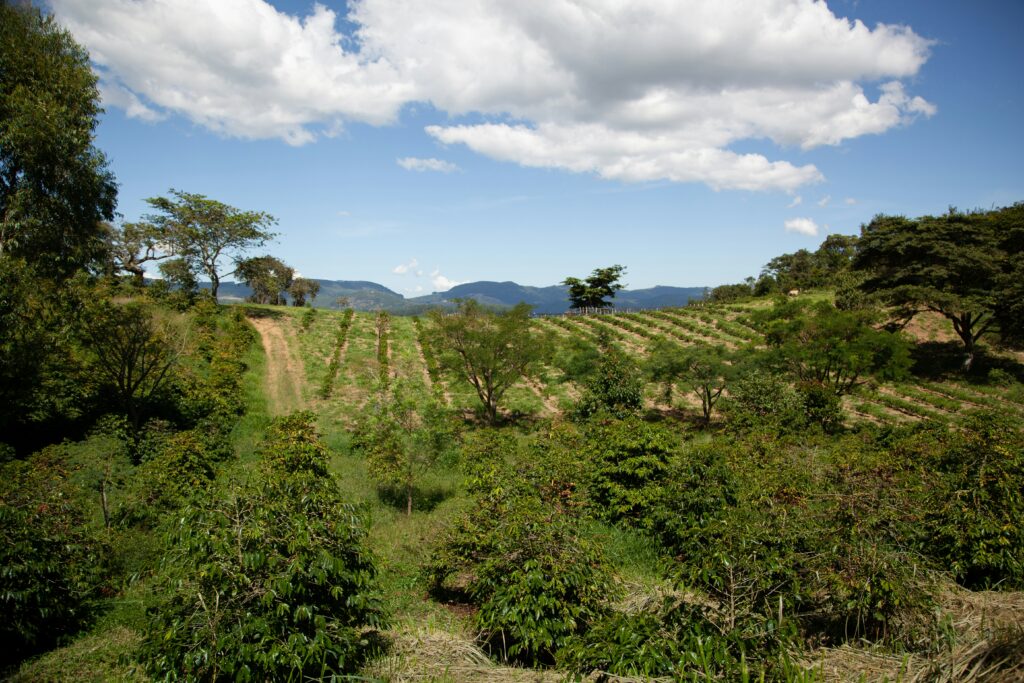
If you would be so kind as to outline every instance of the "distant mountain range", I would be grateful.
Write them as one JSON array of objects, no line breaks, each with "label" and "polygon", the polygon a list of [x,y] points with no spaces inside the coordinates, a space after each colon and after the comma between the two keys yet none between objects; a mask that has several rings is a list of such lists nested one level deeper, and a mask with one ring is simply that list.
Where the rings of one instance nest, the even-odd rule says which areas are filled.
[{"label": "distant mountain range", "polygon": [[[379,284],[366,281],[337,281],[316,279],[322,288],[312,305],[319,308],[341,308],[347,306],[361,311],[384,310],[400,315],[422,313],[431,308],[455,306],[454,300],[472,298],[487,306],[508,307],[524,302],[534,307],[534,313],[556,314],[565,312],[569,307],[567,288],[560,285],[541,287],[522,286],[514,282],[482,281],[457,285],[448,291],[419,297],[407,298]],[[622,290],[615,295],[614,304],[617,309],[645,309],[678,306],[685,306],[690,299],[700,299],[706,289],[702,287],[683,287],[657,286],[652,288],[633,290]],[[251,291],[243,283],[221,282],[218,294],[221,301],[225,303],[244,301]],[[202,283],[202,287],[209,288],[209,283]]]}]

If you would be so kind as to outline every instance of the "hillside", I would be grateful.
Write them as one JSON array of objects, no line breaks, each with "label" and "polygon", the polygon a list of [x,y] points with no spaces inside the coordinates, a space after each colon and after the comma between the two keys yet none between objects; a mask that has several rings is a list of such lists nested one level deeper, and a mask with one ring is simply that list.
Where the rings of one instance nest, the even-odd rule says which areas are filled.
[{"label": "hillside", "polygon": [[[560,314],[568,309],[567,289],[562,286],[537,287],[525,286],[512,282],[498,282],[484,281],[460,284],[445,292],[408,298],[376,283],[364,281],[340,281],[313,279],[322,287],[313,305],[318,308],[335,309],[349,307],[358,311],[384,310],[399,315],[415,315],[437,306],[452,306],[455,299],[471,298],[491,307],[510,307],[522,302],[532,305],[536,314]],[[699,299],[705,294],[705,288],[657,286],[652,288],[620,291],[615,297],[614,306],[621,310],[636,310],[686,305],[691,299]],[[225,303],[243,303],[252,291],[244,284],[232,282],[221,282],[218,298]],[[209,283],[201,283],[203,289],[209,289]],[[342,306],[338,299],[346,299]]]}]

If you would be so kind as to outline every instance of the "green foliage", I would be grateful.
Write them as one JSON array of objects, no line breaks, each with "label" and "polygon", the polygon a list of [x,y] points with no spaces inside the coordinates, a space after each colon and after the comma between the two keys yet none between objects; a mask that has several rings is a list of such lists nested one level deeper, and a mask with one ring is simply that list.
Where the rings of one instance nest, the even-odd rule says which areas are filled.
[{"label": "green foliage", "polygon": [[732,384],[729,397],[725,405],[730,425],[741,430],[764,429],[780,433],[785,433],[800,429],[805,423],[802,399],[795,389],[780,377],[762,370],[753,369],[749,371]]},{"label": "green foliage", "polygon": [[317,310],[311,306],[307,306],[304,311],[301,320],[301,326],[303,331],[306,332],[309,330],[316,318]]},{"label": "green foliage", "polygon": [[379,311],[376,317],[375,326],[377,341],[377,350],[378,372],[379,381],[386,386],[390,381],[390,365],[389,342],[390,327],[391,323],[389,314],[385,311]]},{"label": "green foliage", "polygon": [[291,284],[288,289],[288,293],[292,300],[292,305],[298,307],[306,306],[308,297],[310,304],[320,292],[320,283],[314,280],[299,277],[293,279]]},{"label": "green foliage", "polygon": [[211,296],[216,300],[220,279],[220,262],[222,257],[262,245],[275,236],[268,230],[277,220],[265,212],[243,211],[202,195],[172,189],[168,192],[174,198],[156,197],[145,200],[159,213],[146,216],[145,220],[162,231],[172,249],[194,273],[203,272],[211,281]]},{"label": "green foliage", "polygon": [[341,358],[341,351],[345,343],[352,320],[354,314],[352,309],[346,309],[342,317],[336,337],[333,351],[326,375],[320,388],[319,394],[321,398],[325,399],[329,398],[332,392],[335,379],[340,368]]},{"label": "green foliage", "polygon": [[327,451],[316,435],[310,413],[299,413],[274,422],[262,447],[260,470],[251,480],[205,496],[186,508],[170,536],[172,550],[165,560],[162,588],[167,594],[150,613],[152,621],[139,655],[152,674],[190,680],[293,680],[325,677],[354,672],[374,645],[373,631],[386,624],[376,586],[374,560],[363,547],[365,530],[353,507],[341,500],[337,483],[327,472]]},{"label": "green foliage", "polygon": [[78,492],[68,479],[70,474],[61,447],[53,447],[37,454],[27,461],[14,461],[0,465],[0,599],[4,616],[0,631],[5,647],[0,660],[7,664],[35,651],[58,643],[86,624],[93,615],[99,595],[103,545],[87,524],[89,516],[81,504]]},{"label": "green foliage", "polygon": [[235,275],[253,291],[247,300],[260,304],[285,305],[284,293],[289,291],[292,286],[294,277],[294,270],[279,259],[268,255],[235,260]]},{"label": "green foliage", "polygon": [[535,664],[552,663],[555,651],[568,636],[582,632],[602,613],[602,602],[612,591],[601,550],[581,533],[578,520],[564,507],[553,505],[498,463],[476,481],[477,499],[473,507],[450,528],[427,568],[433,590],[461,593],[479,607],[475,620],[485,646],[499,658]]},{"label": "green foliage", "polygon": [[496,313],[486,311],[474,299],[460,300],[457,313],[447,315],[435,310],[430,314],[433,326],[432,338],[439,353],[439,364],[473,387],[482,404],[487,422],[493,424],[497,421],[499,403],[507,390],[520,379],[531,374],[540,360],[547,355],[547,344],[534,330],[529,315],[531,307],[523,303],[508,310]]},{"label": "green foliage", "polygon": [[219,465],[233,455],[225,438],[215,430],[196,429],[167,434],[154,435],[156,443],[148,447],[155,453],[139,466],[127,491],[124,502],[115,516],[121,524],[150,529],[156,528],[167,513],[174,512],[190,502],[194,496],[212,488]]},{"label": "green foliage", "polygon": [[616,347],[606,342],[601,347],[596,368],[584,382],[583,392],[574,409],[574,417],[581,420],[588,419],[601,414],[607,414],[613,417],[622,418],[637,412],[643,407],[643,379],[640,369],[632,359]]},{"label": "green foliage", "polygon": [[826,301],[809,306],[799,302],[778,303],[760,317],[772,353],[770,357],[778,367],[788,369],[802,382],[821,384],[839,396],[849,393],[870,375],[883,380],[901,379],[907,375],[911,362],[908,341],[897,334],[873,329],[874,314],[868,310],[840,311]]},{"label": "green foliage", "polygon": [[970,370],[973,363],[976,343],[996,322],[995,309],[1006,310],[1006,290],[1014,284],[1006,277],[1013,271],[1011,227],[1003,222],[1019,223],[1019,207],[1012,207],[988,212],[963,213],[951,208],[948,214],[910,219],[900,216],[877,216],[862,229],[854,267],[867,274],[861,289],[870,294],[875,294],[891,305],[902,307],[902,315],[907,320],[921,310],[934,311],[948,318],[964,345],[964,370]]},{"label": "green foliage", "polygon": [[31,4],[0,2],[0,127],[0,260],[22,260],[31,271],[45,278],[65,279],[77,270],[97,264],[104,250],[102,220],[112,220],[116,201],[116,184],[103,155],[93,146],[94,134],[101,108],[97,80],[90,67],[88,53],[72,39],[71,34]]},{"label": "green foliage", "polygon": [[930,490],[922,549],[952,571],[958,581],[971,588],[990,588],[996,586],[1007,589],[1024,589],[1024,475],[1024,439],[1019,422],[1003,413],[988,412],[973,415],[956,431],[928,431],[925,453],[919,453],[935,471],[935,479]]},{"label": "green foliage", "polygon": [[417,486],[426,472],[438,462],[446,452],[452,450],[456,439],[456,428],[446,409],[434,399],[415,395],[407,384],[401,381],[388,386],[382,386],[378,401],[374,408],[364,413],[353,437],[353,446],[362,452],[366,458],[370,475],[382,490],[398,489],[404,499],[407,514],[412,514]]},{"label": "green foliage", "polygon": [[115,304],[108,301],[101,301],[87,308],[81,331],[82,342],[89,354],[88,362],[98,381],[111,389],[117,401],[127,413],[132,427],[138,430],[144,417],[147,404],[164,385],[172,368],[183,352],[183,335],[165,320],[160,320],[149,310],[137,303]]},{"label": "green foliage", "polygon": [[633,613],[611,612],[582,635],[570,638],[558,653],[559,665],[581,675],[590,675],[596,672],[617,677],[650,679],[667,678],[674,680],[754,680],[765,670],[759,662],[770,661],[781,652],[781,641],[769,633],[750,633],[735,629],[723,631],[723,625],[715,622],[713,611],[707,607],[667,597],[651,609]]},{"label": "green foliage", "polygon": [[670,462],[679,448],[679,438],[666,427],[649,424],[633,418],[593,425],[587,430],[585,449],[589,466],[587,486],[596,516],[611,522],[623,522],[642,527],[649,527],[650,506],[663,497],[662,489],[670,469]]},{"label": "green foliage", "polygon": [[570,307],[575,309],[596,308],[604,308],[613,306],[612,302],[605,300],[614,298],[616,292],[625,287],[618,282],[625,273],[625,267],[620,265],[614,265],[610,267],[595,269],[590,276],[583,280],[572,277],[566,278],[561,284],[567,287]]}]

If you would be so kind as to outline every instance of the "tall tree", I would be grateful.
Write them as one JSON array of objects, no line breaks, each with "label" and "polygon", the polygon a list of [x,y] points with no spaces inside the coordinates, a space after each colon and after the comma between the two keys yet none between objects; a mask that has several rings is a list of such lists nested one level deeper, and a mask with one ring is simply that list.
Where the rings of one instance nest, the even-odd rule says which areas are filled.
[{"label": "tall tree", "polygon": [[170,189],[171,198],[157,197],[145,200],[159,213],[146,216],[146,220],[164,231],[175,251],[198,271],[206,275],[211,283],[211,294],[216,300],[221,276],[221,260],[230,255],[239,256],[243,251],[263,245],[276,235],[268,230],[277,220],[269,214],[257,211],[244,211],[201,195]]},{"label": "tall tree", "polygon": [[821,386],[836,396],[846,395],[872,375],[881,379],[899,379],[906,375],[911,363],[908,343],[901,335],[873,328],[876,313],[867,309],[841,311],[828,302],[819,302],[810,306],[796,301],[788,301],[760,314],[772,358],[780,368],[789,370],[802,382]]},{"label": "tall tree", "polygon": [[610,267],[595,269],[590,276],[583,280],[573,277],[567,278],[561,283],[568,288],[568,294],[571,308],[577,309],[586,308],[603,308],[613,306],[613,302],[606,300],[614,297],[616,292],[625,287],[618,282],[625,273],[625,267],[620,265],[614,265]]},{"label": "tall tree", "polygon": [[159,227],[145,222],[131,222],[116,226],[109,226],[108,239],[109,257],[113,271],[123,271],[130,275],[134,284],[140,288],[144,283],[145,263],[164,261],[174,255],[171,245],[167,241],[167,237]]},{"label": "tall tree", "polygon": [[88,54],[53,19],[28,3],[4,3],[0,3],[0,210],[0,256],[22,258],[40,275],[64,279],[78,269],[95,263],[103,253],[103,220],[112,220],[116,202],[116,184],[103,154],[92,145],[100,107],[96,76],[91,71]]},{"label": "tall tree", "polygon": [[305,306],[307,297],[312,302],[320,292],[320,283],[315,280],[300,277],[293,280],[288,290],[289,295],[291,296],[293,305],[299,307]]},{"label": "tall tree", "polygon": [[448,315],[436,310],[431,313],[434,334],[438,342],[437,348],[441,349],[440,360],[446,368],[469,383],[475,390],[483,406],[487,421],[493,423],[497,421],[498,404],[508,389],[521,378],[530,374],[545,352],[546,346],[537,334],[531,331],[530,306],[523,304],[502,312],[487,311],[473,299],[459,301],[457,312]]},{"label": "tall tree", "polygon": [[293,283],[294,270],[279,259],[269,255],[237,260],[235,273],[252,291],[249,300],[255,303],[281,305],[285,304],[284,292],[289,291]]},{"label": "tall tree", "polygon": [[900,216],[877,216],[867,225],[863,226],[853,267],[867,274],[861,287],[865,292],[879,295],[888,304],[898,306],[903,317],[908,320],[921,311],[933,311],[947,318],[964,344],[963,370],[969,371],[974,361],[977,341],[995,324],[994,309],[1000,280],[1008,265],[1007,255],[1001,247],[992,220],[984,213],[963,213],[951,208],[948,214],[910,219]]}]

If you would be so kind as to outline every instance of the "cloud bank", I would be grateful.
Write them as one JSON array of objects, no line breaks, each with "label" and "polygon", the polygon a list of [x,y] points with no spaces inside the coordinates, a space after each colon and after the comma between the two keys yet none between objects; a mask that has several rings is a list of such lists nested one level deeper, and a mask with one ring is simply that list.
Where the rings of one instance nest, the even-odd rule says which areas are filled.
[{"label": "cloud bank", "polygon": [[407,170],[422,172],[425,171],[431,171],[445,173],[450,173],[458,170],[458,166],[450,162],[433,158],[404,157],[396,160],[397,164]]},{"label": "cloud bank", "polygon": [[[907,92],[902,81],[916,75],[928,58],[930,43],[905,26],[875,25],[835,16],[825,3],[808,0],[693,0],[683,1],[548,0],[537,4],[501,0],[356,0],[344,18],[320,4],[302,18],[281,12],[263,0],[49,0],[58,17],[88,49],[101,70],[105,102],[149,121],[174,112],[223,135],[247,138],[278,138],[296,146],[338,133],[348,121],[387,126],[399,120],[403,105],[425,101],[445,114],[452,123],[428,127],[427,133],[443,143],[464,145],[481,154],[522,165],[588,173],[623,181],[667,180],[704,183],[716,189],[791,190],[823,179],[817,167],[730,149],[743,140],[769,139],[781,148],[809,149],[886,131],[935,112],[935,106]],[[342,18],[355,28],[343,33]]]}]

